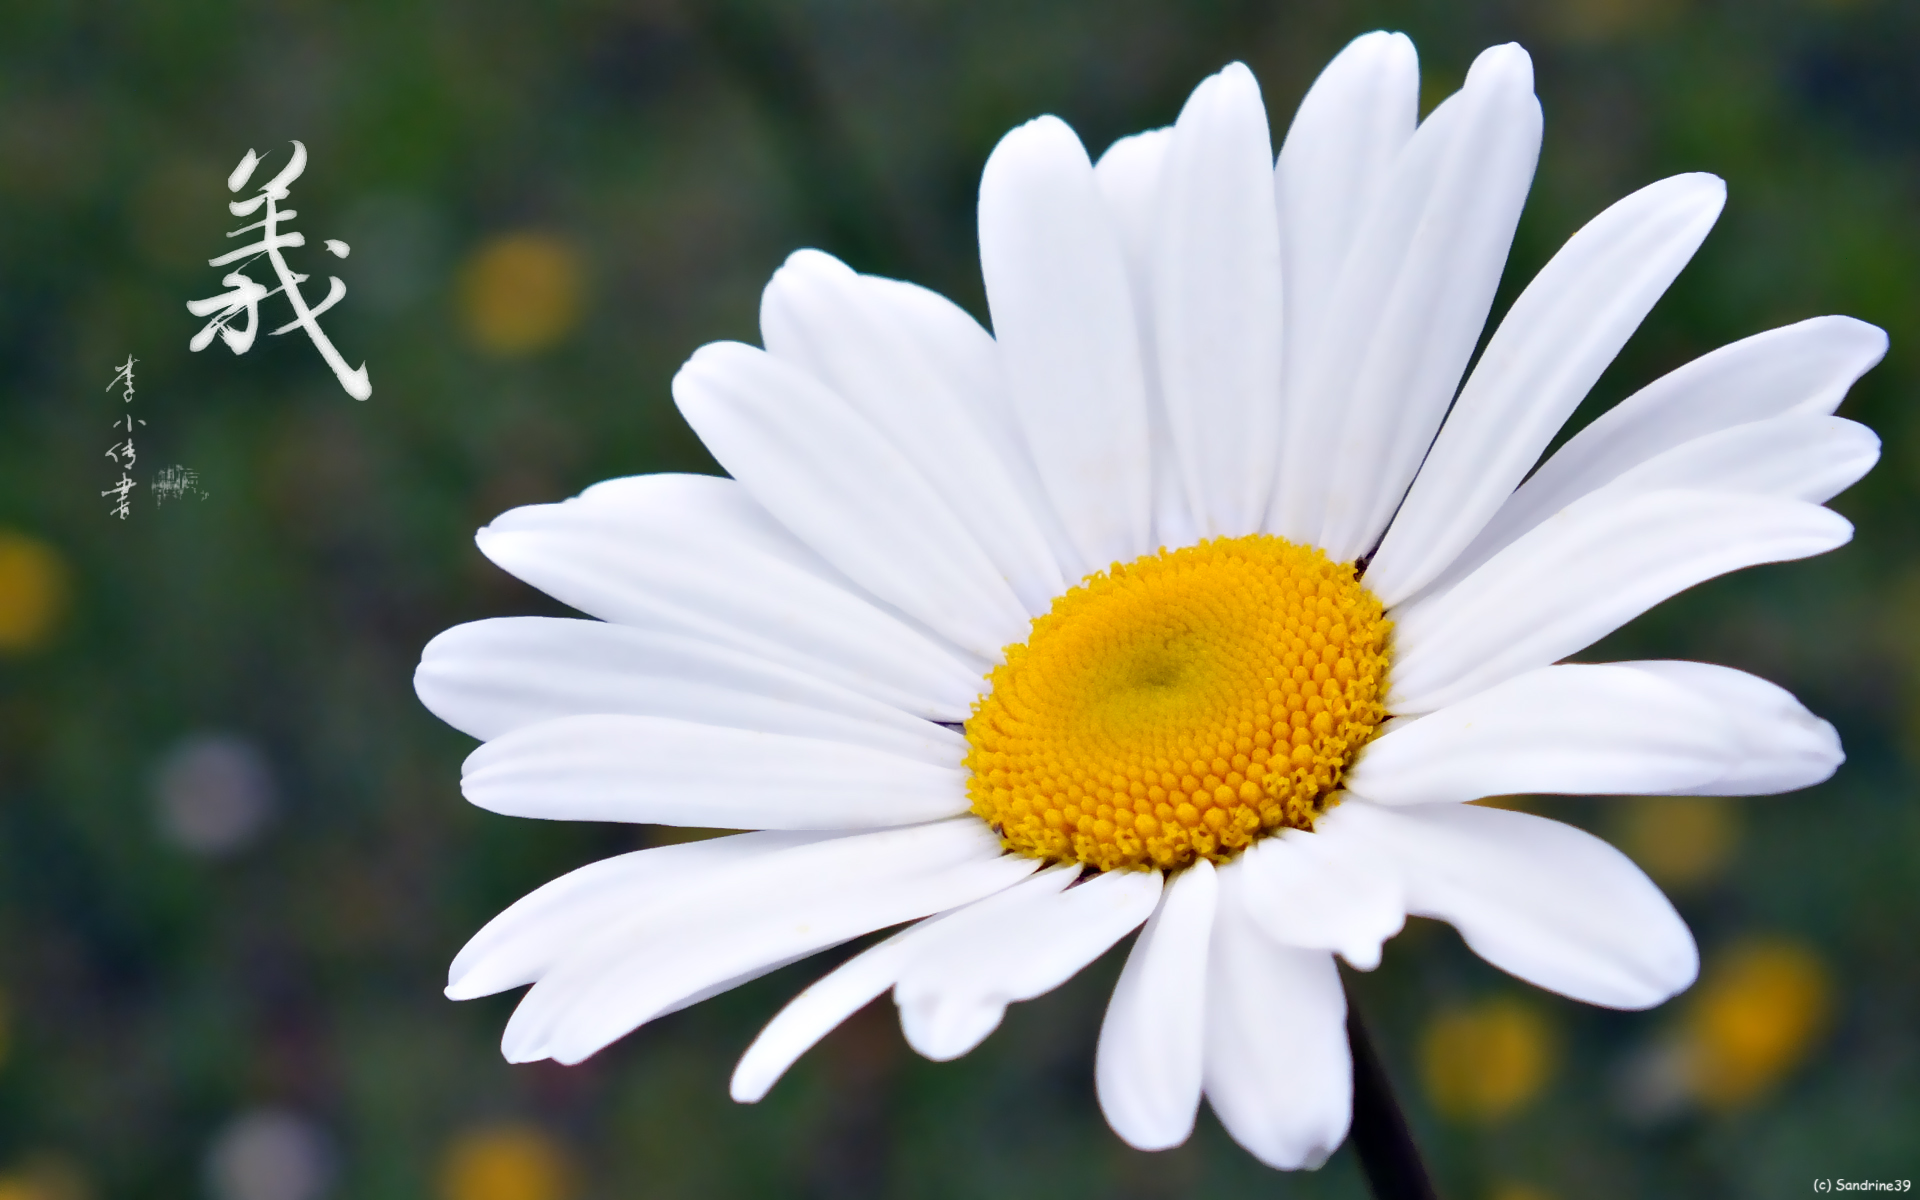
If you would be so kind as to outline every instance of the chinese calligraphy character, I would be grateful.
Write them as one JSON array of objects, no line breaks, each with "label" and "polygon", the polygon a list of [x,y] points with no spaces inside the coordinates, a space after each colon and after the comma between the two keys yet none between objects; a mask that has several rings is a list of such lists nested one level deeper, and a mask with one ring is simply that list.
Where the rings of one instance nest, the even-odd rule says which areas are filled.
[{"label": "chinese calligraphy character", "polygon": [[[129,470],[138,462],[132,436],[135,420],[130,415],[114,423],[113,427],[117,429],[124,427],[128,435],[126,439],[107,451],[106,455],[124,470]],[[144,425],[144,420],[137,423]]]},{"label": "chinese calligraphy character", "polygon": [[[116,430],[125,428],[126,438],[108,450],[105,455],[120,468],[121,476],[114,486],[102,491],[100,495],[114,497],[115,502],[111,514],[123,520],[131,514],[130,493],[137,485],[130,475],[137,460],[133,437],[134,424],[144,425],[145,421],[138,421],[129,413],[112,424]],[[126,361],[117,368],[115,377],[104,390],[110,391],[117,386],[122,388],[123,403],[131,404],[134,398],[133,367],[138,360],[129,355]]]},{"label": "chinese calligraphy character", "polygon": [[[258,305],[277,292],[286,295],[296,319],[268,333],[272,336],[303,328],[349,395],[364,401],[372,394],[366,366],[351,370],[319,325],[317,318],[344,298],[346,287],[341,278],[330,276],[327,297],[310,308],[299,288],[310,276],[292,272],[281,251],[305,245],[304,234],[279,229],[280,223],[299,216],[294,209],[281,210],[277,204],[290,196],[289,185],[303,173],[308,158],[303,144],[295,140],[291,162],[250,199],[228,203],[232,215],[246,217],[265,207],[262,220],[227,233],[230,239],[259,229],[261,239],[209,260],[209,266],[219,267],[243,260],[242,267],[226,275],[221,282],[232,291],[187,303],[192,316],[213,318],[190,340],[190,351],[203,350],[217,334],[235,355],[245,354],[257,333]],[[251,148],[228,178],[229,191],[237,193],[248,182],[260,160]],[[263,254],[270,260],[279,286],[269,289],[246,275],[246,267]],[[343,260],[351,249],[343,241],[327,239],[325,249]],[[246,324],[237,330],[230,323],[244,312]]]}]

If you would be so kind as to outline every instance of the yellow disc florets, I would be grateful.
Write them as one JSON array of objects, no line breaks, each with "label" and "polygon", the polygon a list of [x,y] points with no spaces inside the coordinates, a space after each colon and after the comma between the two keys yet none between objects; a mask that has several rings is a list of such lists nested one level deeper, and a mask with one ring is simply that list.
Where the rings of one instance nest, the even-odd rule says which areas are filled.
[{"label": "yellow disc florets", "polygon": [[1180,867],[1201,857],[1223,862],[1262,836],[1286,827],[1309,829],[1353,758],[1383,720],[1388,625],[1379,601],[1358,581],[1352,564],[1335,564],[1322,551],[1263,534],[1160,552],[1094,575],[1058,598],[1024,643],[1010,646],[966,727],[971,805],[1014,852],[1051,861],[1078,861],[1099,869]]}]

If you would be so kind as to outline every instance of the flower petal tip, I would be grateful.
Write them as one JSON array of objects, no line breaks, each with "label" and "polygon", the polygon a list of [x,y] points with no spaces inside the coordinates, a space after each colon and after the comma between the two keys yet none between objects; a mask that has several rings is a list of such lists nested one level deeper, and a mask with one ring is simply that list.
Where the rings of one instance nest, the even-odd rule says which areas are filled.
[{"label": "flower petal tip", "polygon": [[1480,53],[1471,65],[1463,89],[1479,87],[1505,87],[1531,94],[1534,88],[1534,76],[1532,60],[1527,51],[1517,43],[1511,42],[1487,48]]},{"label": "flower petal tip", "polygon": [[775,1080],[774,1078],[761,1078],[758,1072],[749,1075],[746,1070],[746,1064],[744,1060],[730,1081],[729,1090],[730,1098],[738,1104],[756,1104],[766,1096]]}]

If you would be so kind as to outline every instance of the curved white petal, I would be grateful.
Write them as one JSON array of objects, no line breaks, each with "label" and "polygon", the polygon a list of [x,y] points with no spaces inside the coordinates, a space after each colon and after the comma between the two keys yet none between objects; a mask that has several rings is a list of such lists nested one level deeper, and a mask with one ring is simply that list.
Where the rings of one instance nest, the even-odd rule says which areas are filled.
[{"label": "curved white petal", "polygon": [[463,767],[462,792],[476,806],[507,815],[551,819],[651,823],[712,828],[819,830],[894,826],[954,816],[967,810],[966,774],[957,759],[944,767],[868,747],[816,738],[704,725],[672,718],[597,714],[550,719],[501,736],[474,750]]},{"label": "curved white petal", "polygon": [[1345,1032],[1346,998],[1331,955],[1273,943],[1253,918],[1239,887],[1240,862],[1221,869],[1220,895],[1208,965],[1204,1092],[1209,1103],[1233,1139],[1269,1167],[1286,1170],[1319,1168],[1346,1136],[1351,1113],[1352,1065]]},{"label": "curved white petal", "polygon": [[415,690],[424,704],[445,722],[484,741],[554,717],[601,714],[671,717],[704,724],[841,741],[951,767],[965,755],[965,739],[952,730],[791,667],[693,637],[586,620],[526,617],[489,619],[454,627],[429,642],[415,675]]},{"label": "curved white petal", "polygon": [[1529,671],[1380,735],[1363,750],[1343,781],[1348,791],[1385,805],[1416,805],[1466,801],[1492,795],[1524,793],[1599,794],[1670,794],[1709,784],[1733,769],[1744,747],[1717,704],[1707,697],[1646,672],[1613,665],[1558,665]]},{"label": "curved white petal", "polygon": [[1442,573],[1500,507],[1704,239],[1725,204],[1725,183],[1711,174],[1687,174],[1661,180],[1615,203],[1579,230],[1528,285],[1499,324],[1459,396],[1366,573],[1367,584],[1388,606],[1402,601]]},{"label": "curved white petal", "polygon": [[1122,243],[1133,302],[1145,387],[1152,475],[1152,545],[1175,547],[1190,545],[1199,538],[1199,524],[1189,504],[1187,483],[1173,446],[1173,436],[1161,387],[1154,319],[1151,263],[1160,207],[1160,186],[1174,134],[1171,126],[1122,138],[1110,145],[1095,165],[1095,179]]},{"label": "curved white petal", "polygon": [[863,593],[780,526],[733,479],[663,474],[609,480],[564,503],[520,507],[502,515],[475,536],[481,550],[501,568],[581,611],[626,626],[681,634],[735,649],[820,678],[926,719],[951,722],[965,721],[983,684],[982,668]]},{"label": "curved white petal", "polygon": [[1159,1150],[1181,1144],[1191,1133],[1202,1089],[1207,967],[1218,889],[1216,871],[1204,858],[1170,879],[1157,908],[1129,955],[1109,1004],[1097,1043],[1095,1087],[1102,1112],[1117,1135],[1139,1150]]},{"label": "curved white petal", "polygon": [[[1120,138],[1110,145],[1094,166],[1095,182],[1121,244],[1134,299],[1143,346],[1151,342],[1150,265],[1160,203],[1160,188],[1173,138],[1171,126]],[[1151,390],[1157,373],[1149,372],[1147,382]]]},{"label": "curved white petal", "polygon": [[1337,952],[1358,969],[1371,970],[1379,965],[1383,942],[1401,930],[1405,916],[1405,899],[1401,882],[1365,839],[1366,805],[1339,803],[1318,818],[1313,831],[1290,830],[1255,843],[1239,859],[1243,900],[1251,916],[1266,934],[1286,946]]},{"label": "curved white petal", "polygon": [[832,836],[818,833],[754,832],[641,850],[592,863],[547,883],[505,909],[472,937],[451,963],[446,994],[455,1001],[476,998],[534,982],[570,951],[622,916],[658,902],[712,872]]},{"label": "curved white petal", "polygon": [[1682,789],[1682,794],[1731,796],[1773,794],[1805,788],[1831,777],[1845,758],[1834,726],[1812,714],[1785,689],[1745,672],[1707,663],[1654,660],[1613,664],[1647,673],[1685,689],[1717,706],[1739,746],[1725,773],[1708,782]]},{"label": "curved white petal", "polygon": [[1882,443],[1869,428],[1843,418],[1814,414],[1794,414],[1736,426],[1700,437],[1659,454],[1626,471],[1605,486],[1610,495],[1678,488],[1774,496],[1821,504],[1859,480],[1878,460]]},{"label": "curved white petal", "polygon": [[1115,561],[1128,561],[1150,550],[1152,473],[1142,366],[1123,250],[1078,137],[1059,119],[1044,116],[1011,132],[996,146],[983,172],[978,212],[981,261],[995,337],[1002,353],[1013,407],[1050,499],[1085,563],[1098,570]]},{"label": "curved white petal", "polygon": [[1393,714],[1419,714],[1462,700],[1502,680],[1576,652],[1665,599],[1706,579],[1760,563],[1787,561],[1829,551],[1850,539],[1852,527],[1844,518],[1819,506],[1768,497],[1671,490],[1617,496],[1606,490],[1587,495],[1518,540],[1446,592],[1427,595],[1390,613],[1395,624],[1388,707]]},{"label": "curved white petal", "polygon": [[935,352],[953,337],[953,322],[972,320],[956,308],[945,321],[929,320],[935,306],[948,303],[930,293],[918,304],[899,303],[908,284],[865,278],[830,256],[812,249],[792,254],[762,293],[761,328],[768,353],[810,372],[873,424],[936,492],[1006,579],[1031,616],[1044,613],[1067,584],[1034,512],[1045,506],[1044,496],[1025,493],[983,427],[1002,403],[981,394],[999,384],[969,371],[956,371]]},{"label": "curved white petal", "polygon": [[991,999],[992,984],[952,970],[952,957],[967,959],[972,967],[991,971],[1006,964],[994,960],[992,941],[996,931],[1035,916],[1043,902],[1067,888],[1081,873],[1078,864],[1060,864],[1045,868],[1009,888],[945,918],[937,929],[930,927],[920,940],[918,952],[903,962],[894,990],[903,1034],[911,1047],[932,1061],[947,1061],[964,1055],[998,1027],[1009,998]]},{"label": "curved white petal", "polygon": [[702,346],[673,379],[675,403],[708,450],[772,515],[849,578],[981,657],[993,660],[1006,644],[1024,639],[1030,617],[1006,579],[946,503],[875,426],[824,385],[764,351],[734,342]]},{"label": "curved white petal", "polygon": [[1690,985],[1698,971],[1697,948],[1685,924],[1653,883],[1625,856],[1602,841],[1568,825],[1522,813],[1463,805],[1439,805],[1379,813],[1379,845],[1393,855],[1407,882],[1409,912],[1452,922],[1472,950],[1495,966],[1539,986],[1590,1003],[1625,1010],[1655,1006]]},{"label": "curved white petal", "polygon": [[1157,871],[1109,871],[1068,888],[1079,873],[1078,865],[1053,869],[949,918],[926,939],[923,950],[904,969],[895,990],[904,1035],[918,1053],[940,1062],[966,1054],[999,1024],[1009,1002],[1028,1000],[1060,986],[1151,916],[1161,896],[1163,875]]},{"label": "curved white petal", "polygon": [[1048,496],[1009,396],[1001,352],[992,335],[969,313],[941,295],[911,283],[863,275],[864,289],[884,302],[934,370],[967,398],[971,413],[1018,492],[1019,499],[1047,539],[1054,558],[1068,579],[1077,579],[1088,572]]},{"label": "curved white petal", "polygon": [[523,998],[503,1034],[503,1053],[514,1063],[548,1058],[574,1064],[698,992],[867,933],[974,901],[1013,884],[1037,867],[1035,860],[1002,855],[997,837],[975,818],[821,840],[703,873],[650,904],[622,913],[549,969]]},{"label": "curved white petal", "polygon": [[1469,546],[1428,590],[1435,593],[1464,577],[1516,539],[1579,498],[1614,481],[1634,467],[1694,440],[1732,427],[1786,415],[1823,416],[1836,409],[1852,382],[1883,357],[1888,341],[1883,331],[1852,318],[1828,315],[1776,329],[1724,346],[1669,373],[1601,415],[1562,446],[1507,500]]},{"label": "curved white petal", "polygon": [[1258,531],[1265,517],[1278,457],[1280,425],[1282,283],[1271,144],[1264,104],[1251,71],[1237,62],[1198,86],[1180,113],[1166,157],[1151,248],[1150,292],[1159,380],[1172,440],[1202,537],[1237,537]]},{"label": "curved white petal", "polygon": [[730,1096],[738,1103],[757,1103],[801,1056],[852,1015],[892,987],[907,964],[921,951],[927,934],[950,913],[927,918],[856,955],[797,995],[766,1025],[739,1061],[730,1083]]},{"label": "curved white petal", "polygon": [[1314,536],[1332,466],[1328,458],[1342,410],[1314,390],[1306,367],[1320,352],[1324,328],[1335,301],[1347,261],[1356,254],[1357,232],[1386,189],[1401,151],[1416,128],[1419,86],[1418,61],[1412,42],[1402,34],[1375,32],[1356,38],[1323,70],[1302,101],[1279,152],[1275,175],[1286,299],[1283,317],[1284,419],[1282,462],[1270,511],[1269,528],[1299,541]]},{"label": "curved white petal", "polygon": [[1351,251],[1359,223],[1379,195],[1399,152],[1416,129],[1419,87],[1418,58],[1412,41],[1403,34],[1378,31],[1356,37],[1323,69],[1303,99],[1289,127],[1275,166],[1275,189],[1286,292],[1283,347],[1289,408],[1298,394],[1298,370],[1334,296],[1342,266]]},{"label": "curved white petal", "polygon": [[1325,318],[1300,377],[1299,404],[1292,407],[1270,529],[1284,537],[1319,545],[1336,561],[1356,558],[1373,547],[1412,478],[1447,408],[1485,320],[1537,160],[1541,126],[1530,61],[1518,46],[1489,48],[1476,59],[1461,91],[1442,104],[1416,131],[1397,157],[1391,177],[1359,228]]}]

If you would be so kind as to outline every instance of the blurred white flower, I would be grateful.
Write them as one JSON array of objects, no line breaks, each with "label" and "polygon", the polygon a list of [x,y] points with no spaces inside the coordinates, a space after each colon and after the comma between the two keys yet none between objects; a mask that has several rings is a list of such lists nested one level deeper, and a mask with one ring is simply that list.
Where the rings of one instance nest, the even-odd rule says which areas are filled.
[{"label": "blurred white flower", "polygon": [[167,753],[154,774],[154,797],[158,830],[168,843],[198,856],[221,857],[243,850],[259,836],[274,813],[276,796],[272,773],[263,755],[250,740],[227,733],[200,733],[185,738]]},{"label": "blurred white flower", "polygon": [[316,1200],[328,1191],[334,1174],[334,1158],[328,1138],[316,1124],[295,1112],[274,1108],[257,1108],[240,1114],[220,1131],[209,1150],[206,1169],[211,1192],[216,1200]]}]

